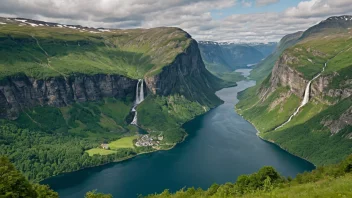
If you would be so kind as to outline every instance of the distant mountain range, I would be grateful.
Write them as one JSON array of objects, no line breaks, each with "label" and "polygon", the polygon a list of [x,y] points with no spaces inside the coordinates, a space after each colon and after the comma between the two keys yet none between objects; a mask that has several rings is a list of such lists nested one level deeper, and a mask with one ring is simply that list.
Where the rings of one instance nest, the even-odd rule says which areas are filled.
[{"label": "distant mountain range", "polygon": [[257,63],[268,56],[276,49],[277,43],[272,42],[267,44],[263,43],[239,43],[221,42],[203,41],[199,41],[199,46],[201,53],[203,59],[208,69],[213,72],[217,72],[232,71],[239,68],[244,68],[249,65]]},{"label": "distant mountain range", "polygon": [[253,66],[268,56],[276,49],[277,43],[237,43],[223,42],[203,41],[199,41],[199,47],[202,57],[207,69],[212,73],[218,77],[226,81],[230,84],[243,79],[244,78],[234,71],[237,69],[242,68],[248,68]]}]

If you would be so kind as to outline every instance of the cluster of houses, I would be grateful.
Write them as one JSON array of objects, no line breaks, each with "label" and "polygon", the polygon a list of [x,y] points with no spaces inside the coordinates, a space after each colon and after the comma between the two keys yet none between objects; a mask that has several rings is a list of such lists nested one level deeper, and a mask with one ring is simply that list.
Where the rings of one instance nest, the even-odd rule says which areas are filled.
[{"label": "cluster of houses", "polygon": [[110,149],[108,144],[106,143],[103,143],[99,146],[103,149],[108,150]]},{"label": "cluster of houses", "polygon": [[148,134],[144,135],[143,135],[136,141],[135,145],[138,147],[156,146],[158,146],[163,139],[163,136],[159,136],[157,137],[159,138],[155,139]]}]

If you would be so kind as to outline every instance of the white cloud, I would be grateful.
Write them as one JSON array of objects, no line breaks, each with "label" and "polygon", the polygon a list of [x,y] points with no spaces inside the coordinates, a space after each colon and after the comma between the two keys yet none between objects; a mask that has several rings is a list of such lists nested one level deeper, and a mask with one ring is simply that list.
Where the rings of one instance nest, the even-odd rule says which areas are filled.
[{"label": "white cloud", "polygon": [[[296,6],[288,9],[282,12],[273,12],[246,14],[236,14],[220,19],[214,19],[213,12],[221,13],[223,8],[230,8],[238,3],[241,7],[243,2],[248,2],[250,1],[234,0],[173,0],[171,1],[159,0],[59,0],[0,0],[0,15],[15,16],[68,24],[78,24],[95,27],[120,28],[148,28],[160,26],[177,26],[187,31],[197,40],[256,42],[277,41],[285,35],[296,31],[303,30],[332,15],[351,14],[352,10],[351,0],[315,0],[303,1]],[[269,3],[273,3],[277,0],[255,0],[257,6],[262,6]]]},{"label": "white cloud", "polygon": [[276,3],[280,1],[281,0],[256,0],[256,6],[266,6],[267,5]]},{"label": "white cloud", "polygon": [[252,2],[247,0],[242,0],[242,2],[241,3],[243,7],[251,7],[252,6]]},{"label": "white cloud", "polygon": [[351,0],[311,0],[309,1],[303,1],[301,2],[295,7],[290,8],[285,11],[285,15],[288,17],[318,17],[334,15],[345,14],[347,13],[352,14],[352,4]]}]

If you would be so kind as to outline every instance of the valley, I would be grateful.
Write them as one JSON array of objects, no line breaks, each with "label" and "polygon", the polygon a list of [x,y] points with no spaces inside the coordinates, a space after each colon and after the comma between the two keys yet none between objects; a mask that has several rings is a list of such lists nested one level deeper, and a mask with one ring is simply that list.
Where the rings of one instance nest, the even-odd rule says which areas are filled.
[{"label": "valley", "polygon": [[41,184],[48,184],[64,198],[82,197],[88,191],[96,189],[104,193],[110,193],[115,197],[135,198],[138,194],[147,195],[169,189],[173,192],[184,187],[207,188],[214,183],[221,183],[232,182],[240,175],[257,171],[263,166],[268,165],[275,167],[282,175],[294,177],[298,173],[315,169],[313,164],[292,155],[273,144],[261,140],[256,134],[256,129],[233,110],[234,105],[238,102],[236,95],[243,90],[254,85],[255,81],[240,81],[236,87],[222,89],[216,93],[225,103],[184,124],[183,127],[189,136],[184,141],[170,150],[141,155],[126,161],[88,169],[62,175],[45,180]]},{"label": "valley", "polygon": [[[284,36],[279,42],[234,42],[196,41],[189,33],[177,27],[161,27],[128,29],[96,28],[79,25],[68,25],[24,18],[0,17],[0,197],[61,197],[65,198],[84,197],[90,198],[133,197],[241,197],[293,197],[297,195],[303,197],[318,196],[324,193],[332,197],[338,194],[346,197],[350,196],[352,161],[352,16],[342,15],[329,17],[305,30]],[[245,37],[250,39],[254,32],[249,32]],[[202,35],[196,35],[197,38],[212,38]],[[96,194],[95,190],[112,195]]]}]

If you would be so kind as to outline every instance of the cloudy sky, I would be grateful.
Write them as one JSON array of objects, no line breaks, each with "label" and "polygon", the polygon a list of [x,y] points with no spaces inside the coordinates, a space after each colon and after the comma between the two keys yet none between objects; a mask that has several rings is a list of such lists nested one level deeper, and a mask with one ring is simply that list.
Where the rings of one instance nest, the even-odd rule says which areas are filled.
[{"label": "cloudy sky", "polygon": [[162,26],[176,26],[185,30],[198,40],[224,41],[241,42],[262,42],[277,41],[287,34],[306,29],[311,26],[330,16],[337,15],[352,14],[352,0],[236,0],[0,0],[0,16],[11,17],[21,17],[68,24],[78,24],[93,27],[118,28],[148,28]]}]

